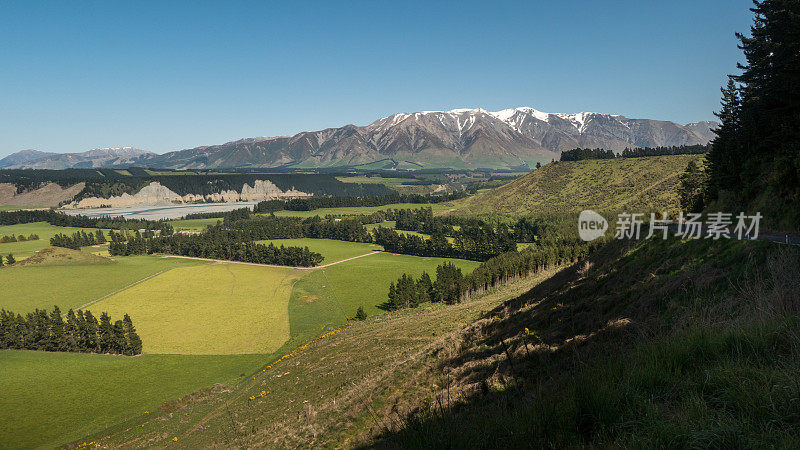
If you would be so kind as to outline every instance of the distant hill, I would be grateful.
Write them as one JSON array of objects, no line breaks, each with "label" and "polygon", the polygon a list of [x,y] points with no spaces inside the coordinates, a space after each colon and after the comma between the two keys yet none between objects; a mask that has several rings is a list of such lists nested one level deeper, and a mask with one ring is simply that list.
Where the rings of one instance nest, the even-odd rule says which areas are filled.
[{"label": "distant hill", "polygon": [[12,154],[0,159],[0,168],[4,168],[13,166],[22,165],[28,162],[51,156],[57,155],[59,154],[37,151],[38,150],[27,149]]},{"label": "distant hill", "polygon": [[180,169],[233,168],[314,168],[347,167],[369,169],[476,169],[480,168],[511,169],[531,167],[536,163],[559,159],[560,152],[578,147],[608,149],[619,152],[628,147],[656,147],[707,144],[714,136],[711,130],[717,126],[717,122],[698,122],[683,125],[667,121],[628,118],[620,115],[585,112],[574,114],[546,113],[527,106],[491,112],[479,108],[392,114],[365,126],[348,125],[316,131],[302,132],[292,136],[259,137],[171,152],[159,155],[134,149],[120,155],[121,149],[102,149],[84,153],[56,155],[18,162],[8,167],[46,169],[138,166],[142,167]]},{"label": "distant hill", "polygon": [[584,209],[603,210],[626,210],[631,212],[664,211],[675,211],[679,206],[676,192],[680,175],[685,169],[689,161],[699,161],[703,155],[676,155],[667,156],[555,162],[541,167],[507,184],[455,202],[452,213],[525,215],[534,213],[578,212]]},{"label": "distant hill", "polygon": [[[51,153],[37,152],[33,150],[27,150],[10,155],[3,160],[10,158],[18,161],[4,166],[0,164],[0,167],[10,169],[56,169],[79,168],[114,167],[125,167],[137,164],[141,159],[155,154],[140,149],[129,147],[107,148],[95,149],[79,153]],[[24,159],[21,154],[26,151]]]}]

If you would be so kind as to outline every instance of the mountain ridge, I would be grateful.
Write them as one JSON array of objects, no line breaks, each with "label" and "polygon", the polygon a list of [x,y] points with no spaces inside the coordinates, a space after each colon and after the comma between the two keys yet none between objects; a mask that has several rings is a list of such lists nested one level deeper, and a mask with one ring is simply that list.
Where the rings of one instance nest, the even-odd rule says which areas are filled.
[{"label": "mountain ridge", "polygon": [[530,107],[517,107],[492,112],[480,108],[398,113],[380,118],[365,126],[349,125],[313,131],[304,131],[290,136],[256,137],[164,153],[160,155],[135,149],[139,154],[114,155],[103,154],[95,158],[87,153],[47,155],[37,159],[21,161],[7,168],[121,167],[127,165],[175,169],[237,168],[302,168],[361,167],[379,169],[454,168],[488,168],[505,169],[530,166],[558,158],[562,151],[579,147],[598,147],[619,152],[628,147],[650,147],[707,144],[714,136],[712,129],[718,125],[710,121],[685,124],[648,119],[633,119],[620,115],[585,112],[571,114],[542,112]]}]

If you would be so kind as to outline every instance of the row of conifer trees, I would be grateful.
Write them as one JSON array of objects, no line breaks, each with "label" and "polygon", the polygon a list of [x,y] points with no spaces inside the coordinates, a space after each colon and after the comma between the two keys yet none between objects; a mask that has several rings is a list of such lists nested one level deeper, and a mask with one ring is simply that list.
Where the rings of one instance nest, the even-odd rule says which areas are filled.
[{"label": "row of conifer trees", "polygon": [[521,251],[510,251],[482,262],[477,268],[467,275],[463,275],[460,268],[448,261],[437,267],[435,280],[431,279],[430,275],[424,272],[418,279],[404,273],[397,281],[390,284],[387,301],[384,306],[391,310],[415,307],[426,302],[443,302],[449,304],[457,303],[473,295],[520,277],[526,276],[564,264],[568,264],[581,260],[601,244],[597,242],[569,241],[563,240],[557,243],[534,244]]},{"label": "row of conifer trees", "polygon": [[90,311],[69,310],[64,319],[58,306],[54,306],[53,310],[49,312],[43,309],[38,309],[23,316],[4,309],[0,310],[0,349],[19,349],[70,352],[122,354],[130,356],[140,354],[142,350],[142,342],[129,315],[125,314],[123,319],[112,322],[110,316],[104,312],[100,315],[99,321]]}]

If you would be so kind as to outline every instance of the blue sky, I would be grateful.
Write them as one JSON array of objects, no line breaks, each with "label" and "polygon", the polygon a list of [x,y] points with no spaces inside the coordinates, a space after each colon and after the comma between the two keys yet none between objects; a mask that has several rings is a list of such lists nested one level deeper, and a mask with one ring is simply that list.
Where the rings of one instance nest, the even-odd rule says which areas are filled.
[{"label": "blue sky", "polygon": [[290,134],[353,123],[361,126],[390,113],[475,107],[493,110],[529,105],[545,112],[593,111],[681,122],[711,120],[719,102],[719,88],[741,58],[733,33],[749,29],[751,0],[669,1],[592,1],[324,2],[8,2],[0,0],[0,157],[25,148],[70,153],[101,147],[133,146],[160,153],[246,137]]}]

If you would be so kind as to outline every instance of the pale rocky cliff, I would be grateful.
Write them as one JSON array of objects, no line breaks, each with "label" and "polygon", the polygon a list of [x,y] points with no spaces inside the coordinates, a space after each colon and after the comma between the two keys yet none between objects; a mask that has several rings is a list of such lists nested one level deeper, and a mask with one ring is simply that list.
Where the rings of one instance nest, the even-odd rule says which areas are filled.
[{"label": "pale rocky cliff", "polygon": [[313,195],[293,189],[283,191],[269,180],[256,180],[253,187],[245,183],[241,192],[230,190],[205,196],[198,194],[190,194],[182,196],[157,182],[152,182],[133,195],[125,193],[120,196],[108,198],[91,197],[70,203],[66,208],[88,208],[111,207],[117,208],[144,205],[162,205],[205,202],[209,201],[218,202],[259,201],[272,199],[309,197]]}]

